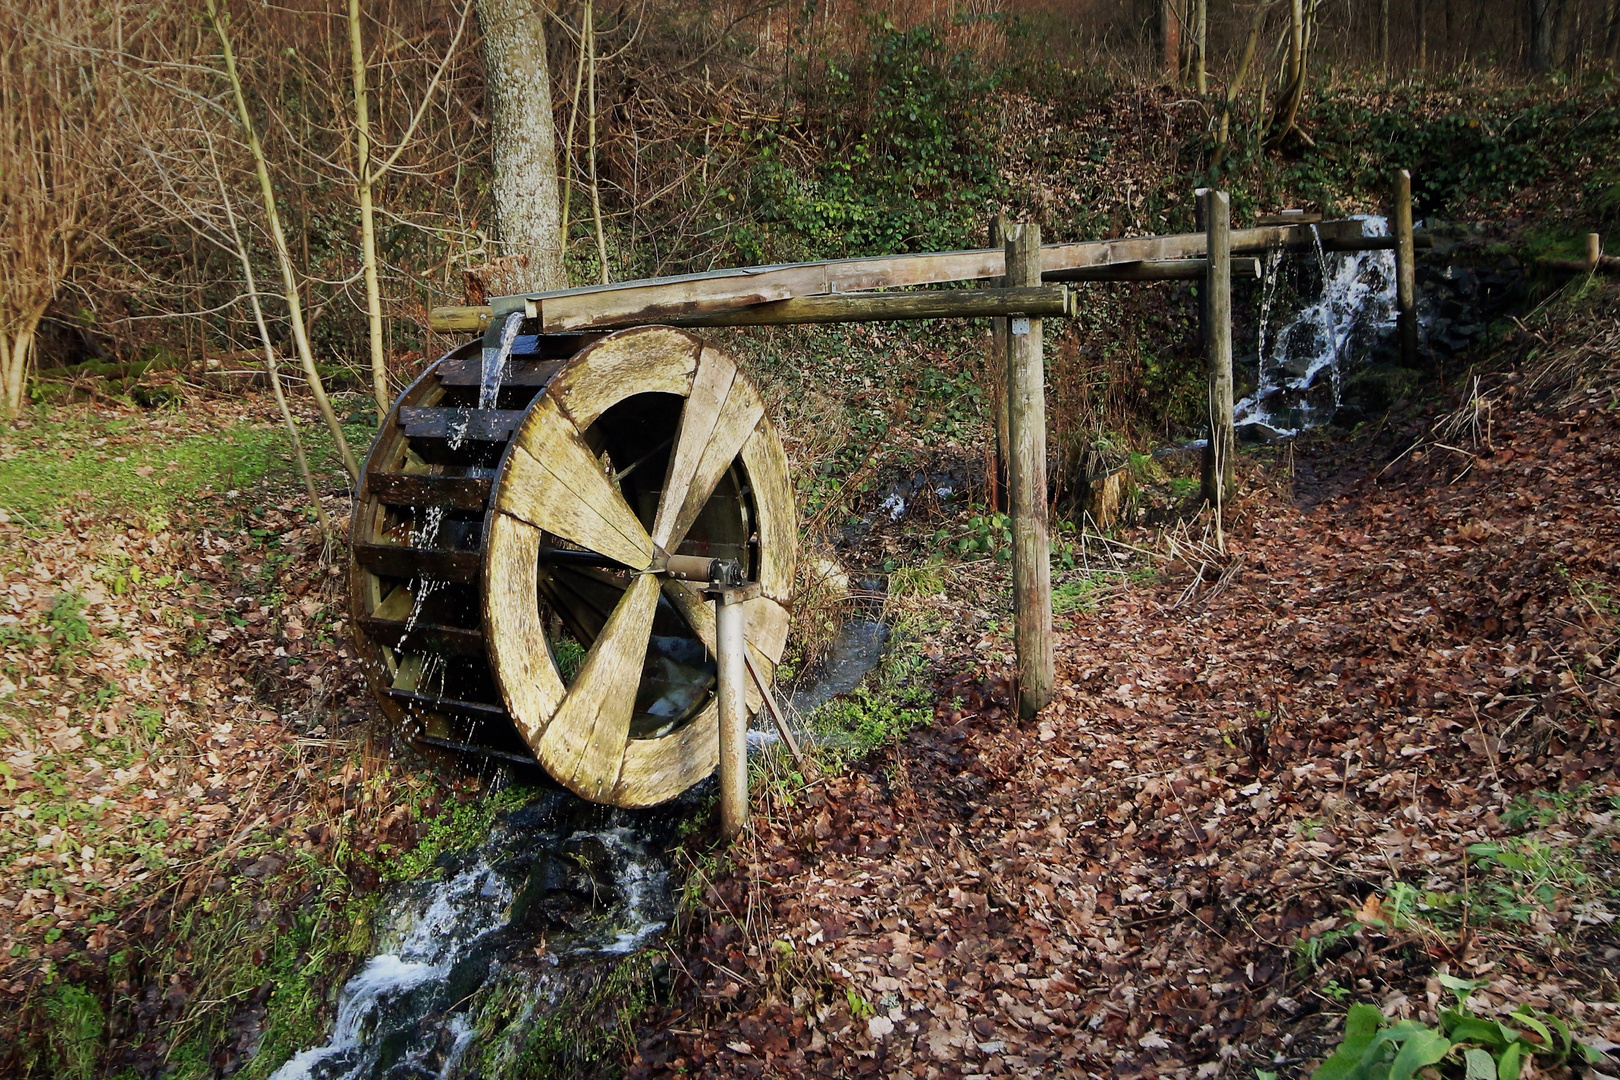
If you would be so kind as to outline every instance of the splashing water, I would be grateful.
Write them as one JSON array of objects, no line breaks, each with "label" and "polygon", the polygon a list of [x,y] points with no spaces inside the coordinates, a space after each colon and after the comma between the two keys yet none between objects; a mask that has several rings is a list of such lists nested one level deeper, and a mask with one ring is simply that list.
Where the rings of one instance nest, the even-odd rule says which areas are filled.
[{"label": "splashing water", "polygon": [[[1258,370],[1255,391],[1234,405],[1235,423],[1258,429],[1262,435],[1285,436],[1329,421],[1341,403],[1343,372],[1382,338],[1393,333],[1395,322],[1395,281],[1393,252],[1385,251],[1326,253],[1314,225],[1312,233],[1321,286],[1319,295],[1283,326],[1272,327],[1272,309],[1284,263],[1281,252],[1268,253],[1261,285],[1261,308],[1257,344]],[[1363,236],[1388,236],[1387,222],[1381,217],[1361,217]]]},{"label": "splashing water", "polygon": [[[431,548],[435,545],[448,508],[440,504],[426,508],[420,527],[409,531],[409,543],[412,548]],[[429,596],[444,583],[431,578],[422,577],[413,579],[413,605],[401,635],[395,647],[400,650],[418,622],[424,605]]]},{"label": "splashing water", "polygon": [[[385,1077],[457,1077],[479,1073],[481,1061],[504,1057],[520,1047],[530,1024],[566,996],[574,981],[588,985],[601,965],[639,950],[664,929],[673,913],[666,866],[654,853],[662,844],[616,814],[605,826],[578,828],[551,819],[600,815],[598,809],[560,795],[520,811],[493,832],[468,865],[441,881],[404,884],[387,899],[377,921],[378,950],[340,991],[335,1024],[326,1044],[298,1053],[273,1074],[273,1080],[380,1080]],[[482,1011],[514,998],[525,1003],[519,1016],[491,1024]],[[555,913],[565,907],[567,912],[545,926],[535,912]]]},{"label": "splashing water", "polygon": [[[482,858],[475,865],[412,897],[392,914],[392,925],[378,928],[387,944],[342,989],[332,1035],[326,1045],[297,1053],[273,1075],[273,1080],[333,1080],[376,1076],[397,1064],[431,1075],[443,1073],[425,1066],[433,1047],[427,1040],[411,1038],[420,1018],[453,1004],[442,999],[458,955],[499,929],[514,892]],[[394,1062],[383,1062],[384,1048],[400,1048],[404,1051]]]}]

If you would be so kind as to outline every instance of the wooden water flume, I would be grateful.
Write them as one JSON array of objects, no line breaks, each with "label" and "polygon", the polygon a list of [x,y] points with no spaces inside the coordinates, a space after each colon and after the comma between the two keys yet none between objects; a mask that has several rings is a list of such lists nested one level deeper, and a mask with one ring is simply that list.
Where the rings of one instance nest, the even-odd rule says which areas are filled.
[{"label": "wooden water flume", "polygon": [[741,605],[748,660],[761,678],[748,684],[748,709],[758,708],[785,641],[797,533],[785,459],[758,394],[727,355],[679,329],[646,327],[603,336],[518,336],[492,394],[479,341],[450,352],[399,397],[367,459],[354,515],[351,605],[362,661],[383,707],[420,748],[534,763],[585,799],[627,807],[663,803],[712,772],[718,759],[715,614],[690,568],[733,559],[759,593]]}]

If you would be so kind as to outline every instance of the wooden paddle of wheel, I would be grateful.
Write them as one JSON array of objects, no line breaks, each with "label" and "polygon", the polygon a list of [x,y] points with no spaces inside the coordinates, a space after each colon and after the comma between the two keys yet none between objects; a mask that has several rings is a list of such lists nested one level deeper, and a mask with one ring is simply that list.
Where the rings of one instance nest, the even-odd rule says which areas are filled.
[{"label": "wooden paddle of wheel", "polygon": [[[670,555],[737,560],[762,594],[746,603],[748,656],[768,682],[785,640],[797,532],[785,459],[758,395],[730,358],[684,331],[649,326],[607,335],[566,358],[547,362],[516,350],[509,370],[529,385],[503,388],[501,404],[526,403],[522,411],[454,406],[466,376],[425,378],[403,396],[371,453],[356,510],[353,605],[362,658],[384,705],[421,745],[536,759],[556,779],[586,799],[623,806],[647,806],[670,799],[712,772],[718,759],[714,613],[700,589],[667,573]],[[482,653],[490,684],[433,665],[452,637],[458,654]],[[463,596],[436,603],[428,578],[459,558]],[[460,461],[503,443],[493,468]],[[435,370],[451,373],[473,355],[452,353]],[[444,514],[482,528],[443,529]],[[519,348],[539,349],[555,339],[529,338]],[[750,681],[750,709],[764,700]],[[434,521],[432,546],[420,540]],[[480,452],[468,432],[488,440]]]}]

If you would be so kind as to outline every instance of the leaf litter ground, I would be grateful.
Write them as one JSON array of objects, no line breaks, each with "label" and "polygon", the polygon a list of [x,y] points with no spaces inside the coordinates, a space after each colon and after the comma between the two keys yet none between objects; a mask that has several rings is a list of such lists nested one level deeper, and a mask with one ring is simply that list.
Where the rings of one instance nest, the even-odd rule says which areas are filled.
[{"label": "leaf litter ground", "polygon": [[1526,1003],[1570,1017],[1589,1042],[1620,1041],[1616,725],[1620,699],[1620,416],[1615,397],[1620,324],[1607,314],[1577,325],[1558,340],[1527,334],[1514,347],[1554,355],[1471,382],[1454,411],[1352,436],[1316,436],[1287,451],[1253,453],[1223,554],[1185,532],[1154,582],[1117,591],[1101,611],[1060,620],[1057,700],[1031,724],[1012,718],[1007,667],[970,652],[978,628],[947,627],[938,640],[965,639],[969,654],[935,643],[943,677],[931,726],[756,817],[756,836],[709,884],[678,959],[671,1009],[642,1030],[631,1075],[1135,1076],[1306,1075],[1337,1041],[1346,1006],[1358,1000],[1433,1023],[1445,975],[1483,981],[1470,1005],[1486,1016]]}]

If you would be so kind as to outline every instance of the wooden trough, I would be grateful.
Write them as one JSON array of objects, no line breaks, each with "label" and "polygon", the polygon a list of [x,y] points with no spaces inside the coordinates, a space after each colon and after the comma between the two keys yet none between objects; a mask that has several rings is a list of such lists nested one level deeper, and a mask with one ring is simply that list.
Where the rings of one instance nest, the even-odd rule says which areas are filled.
[{"label": "wooden trough", "polygon": [[[1050,588],[1046,561],[1044,404],[1040,318],[1074,313],[1074,281],[1202,279],[1217,298],[1232,274],[1257,274],[1255,255],[1272,249],[1397,247],[1396,238],[1365,238],[1360,222],[1285,223],[1226,232],[1223,215],[1204,233],[1042,246],[1036,226],[1013,228],[1003,248],[751,268],[493,299],[486,307],[434,309],[433,330],[484,334],[448,353],[399,396],[368,455],[356,499],[352,532],[351,612],[360,658],[383,709],[422,750],[535,763],[583,798],[629,808],[663,803],[712,773],[721,755],[721,716],[735,729],[739,700],[750,713],[763,705],[787,635],[797,533],[787,462],[760,397],[729,356],[681,327],[967,317],[1000,318],[1007,367],[1021,710],[1044,706],[1051,689]],[[742,656],[720,642],[708,577],[721,564],[747,584],[724,598],[744,612]],[[1211,387],[1224,387],[1226,424],[1231,418],[1229,347],[1223,385],[1212,353]],[[988,282],[978,289],[876,291],[963,281]],[[747,669],[746,692],[724,676]],[[738,820],[735,800],[723,795],[728,821]],[[732,732],[733,778],[742,752]],[[1410,232],[1397,256],[1410,262]]]}]

